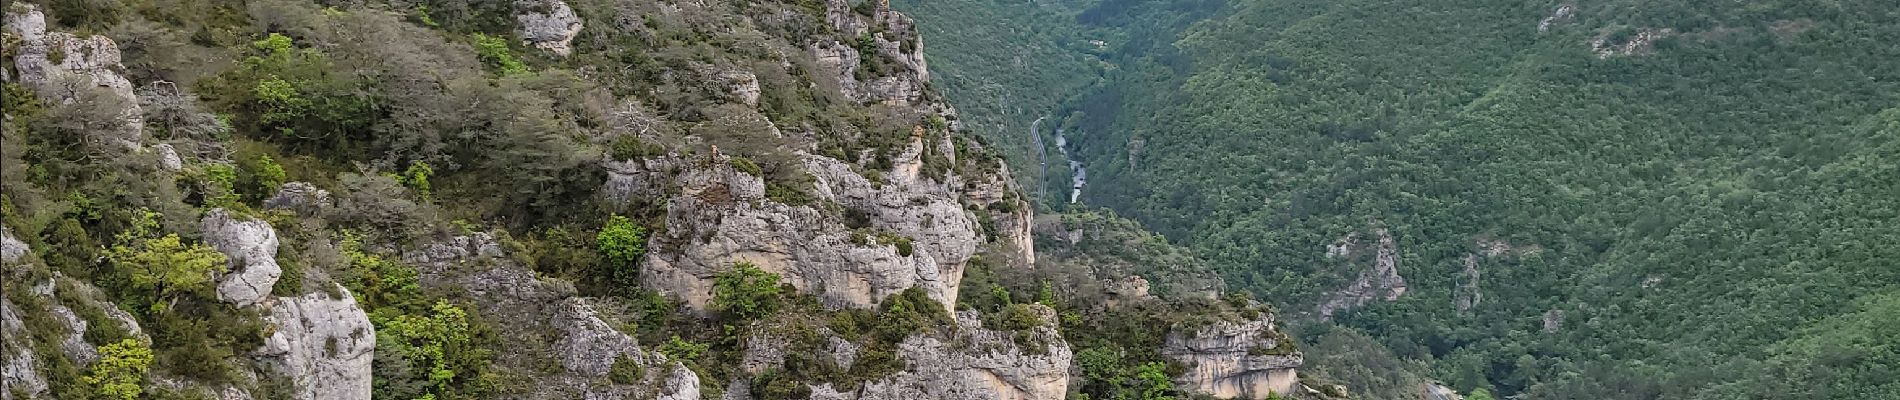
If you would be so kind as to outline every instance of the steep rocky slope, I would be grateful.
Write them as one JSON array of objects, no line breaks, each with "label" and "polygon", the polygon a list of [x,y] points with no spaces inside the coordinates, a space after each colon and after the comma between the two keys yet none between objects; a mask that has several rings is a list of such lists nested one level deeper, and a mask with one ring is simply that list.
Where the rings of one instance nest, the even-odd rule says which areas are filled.
[{"label": "steep rocky slope", "polygon": [[[881,2],[520,1],[498,6],[445,2],[335,6],[272,0],[215,4],[216,13],[183,15],[142,3],[98,11],[15,3],[7,11],[4,231],[0,244],[4,263],[5,399],[148,397],[342,399],[394,398],[659,399],[1056,399],[1103,388],[1163,387],[1153,394],[1261,397],[1292,391],[1299,358],[1257,303],[1215,301],[1222,287],[1189,256],[1118,219],[1110,236],[1050,226],[1073,240],[1054,257],[1037,257],[1033,211],[999,156],[963,132],[955,110],[934,92],[915,22]],[[1141,356],[1087,367],[1117,369],[1141,360],[1158,373],[1113,380],[1079,376],[1081,358],[1069,335],[1091,336],[1089,347],[1122,346]],[[1098,324],[1119,315],[1147,315],[1134,334],[1156,340],[1116,341]],[[1032,301],[1009,301],[1007,293],[1062,279],[1088,282]],[[1164,261],[1081,250],[1119,241],[1172,255]],[[196,72],[162,64],[184,54],[223,59]],[[1120,304],[1104,308],[1089,295],[1112,290]],[[997,275],[1039,277],[997,285]],[[76,36],[105,27],[112,36]]]}]

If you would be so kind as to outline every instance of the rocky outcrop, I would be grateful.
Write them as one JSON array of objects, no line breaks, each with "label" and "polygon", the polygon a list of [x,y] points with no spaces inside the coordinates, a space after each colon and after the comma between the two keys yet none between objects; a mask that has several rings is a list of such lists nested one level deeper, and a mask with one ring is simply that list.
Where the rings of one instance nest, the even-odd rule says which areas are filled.
[{"label": "rocky outcrop", "polygon": [[45,16],[35,5],[23,3],[13,3],[7,6],[4,19],[6,33],[19,41],[13,57],[19,83],[34,90],[42,97],[69,103],[80,96],[79,91],[100,88],[119,99],[121,125],[108,136],[119,145],[130,148],[139,148],[142,137],[143,116],[133,89],[133,84],[120,73],[124,68],[120,61],[120,51],[116,43],[104,36],[95,35],[83,38],[66,32],[49,31]]},{"label": "rocky outcrop", "polygon": [[1482,293],[1480,287],[1481,272],[1478,266],[1478,254],[1467,254],[1462,261],[1464,267],[1460,274],[1463,280],[1454,291],[1454,306],[1459,312],[1467,311],[1481,303],[1482,299]]},{"label": "rocky outcrop", "polygon": [[1556,333],[1561,330],[1565,315],[1564,310],[1552,309],[1546,312],[1542,317],[1542,331],[1545,333]]},{"label": "rocky outcrop", "polygon": [[[595,310],[592,299],[578,297],[571,283],[538,277],[532,270],[515,262],[491,234],[478,233],[442,239],[402,254],[405,262],[417,265],[424,287],[463,289],[484,319],[508,322],[495,325],[507,351],[498,352],[497,364],[524,372],[530,392],[515,397],[525,399],[608,399],[631,398],[699,399],[699,378],[678,362],[668,360],[662,355],[643,351],[632,337],[618,330]],[[606,379],[616,361],[629,358],[645,372],[637,382],[622,384]],[[561,366],[550,372],[545,365]]]},{"label": "rocky outcrop", "polygon": [[1547,32],[1554,23],[1571,18],[1574,14],[1575,10],[1574,6],[1569,4],[1565,4],[1559,6],[1548,16],[1539,21],[1538,26],[1538,32]]},{"label": "rocky outcrop", "polygon": [[1024,340],[1019,341],[1015,332],[984,329],[978,316],[965,314],[957,317],[959,328],[947,339],[925,334],[914,335],[899,344],[896,352],[906,365],[904,370],[889,377],[864,383],[862,390],[841,394],[827,385],[813,386],[813,399],[897,400],[908,399],[975,400],[1061,400],[1067,392],[1068,370],[1074,354],[1056,330],[1056,315],[1053,309],[1031,304],[1031,309],[1043,323],[1027,332]]},{"label": "rocky outcrop", "polygon": [[21,262],[30,251],[28,245],[15,237],[9,229],[0,226],[0,263],[12,263]]},{"label": "rocky outcrop", "polygon": [[6,350],[0,357],[0,383],[4,383],[6,390],[0,392],[0,398],[13,400],[16,393],[25,395],[25,399],[35,398],[48,390],[48,385],[38,366],[40,355],[36,354],[27,342],[28,336],[22,316],[22,311],[9,300],[0,299],[0,343]]},{"label": "rocky outcrop", "polygon": [[527,45],[546,50],[563,57],[572,53],[570,44],[583,28],[583,22],[570,6],[561,0],[516,0],[514,4],[516,9],[515,19],[519,26],[516,33]]},{"label": "rocky outcrop", "polygon": [[320,292],[297,297],[275,297],[266,320],[272,328],[264,346],[257,351],[258,356],[290,380],[297,400],[366,400],[370,398],[372,352],[375,347],[375,330],[364,311],[358,306],[351,293],[339,286],[333,289],[338,295]]},{"label": "rocky outcrop", "polygon": [[1103,284],[1111,302],[1118,301],[1135,301],[1152,299],[1150,292],[1151,286],[1148,280],[1138,275],[1131,275],[1118,280],[1105,281]]},{"label": "rocky outcrop", "polygon": [[1599,34],[1590,40],[1589,44],[1593,52],[1601,59],[1622,56],[1635,56],[1649,53],[1654,50],[1654,42],[1661,39],[1676,35],[1676,31],[1671,28],[1640,28],[1626,35],[1618,35],[1613,32],[1606,31]]},{"label": "rocky outcrop", "polygon": [[[859,102],[879,102],[891,105],[916,105],[922,100],[929,73],[925,59],[922,40],[909,17],[890,11],[887,3],[879,3],[868,18],[849,9],[849,1],[831,0],[827,3],[826,18],[839,32],[849,34],[848,40],[869,35],[868,47],[854,47],[837,40],[814,42],[808,48],[826,75],[837,82],[847,97]],[[886,66],[875,76],[858,68],[866,62]]]},{"label": "rocky outcrop", "polygon": [[240,219],[224,209],[215,209],[205,214],[200,226],[206,242],[227,256],[231,271],[219,279],[217,290],[219,300],[243,306],[254,304],[268,295],[282,272],[275,258],[279,245],[276,233],[267,222],[252,218]]},{"label": "rocky outcrop", "polygon": [[[1361,242],[1360,235],[1356,232],[1343,237],[1326,248],[1327,258],[1344,261],[1345,265],[1363,268],[1356,279],[1347,286],[1336,291],[1318,306],[1316,312],[1324,319],[1328,319],[1337,312],[1357,307],[1376,299],[1394,301],[1406,292],[1406,282],[1398,273],[1398,252],[1396,242],[1386,229],[1378,228],[1373,231],[1374,242],[1369,246]],[[1368,255],[1372,259],[1364,260]]]},{"label": "rocky outcrop", "polygon": [[869,227],[896,233],[914,241],[917,255],[934,259],[940,272],[943,287],[940,294],[935,288],[926,287],[926,291],[946,304],[946,309],[953,309],[964,265],[982,241],[975,218],[959,204],[959,194],[951,190],[955,183],[941,184],[919,176],[921,141],[913,141],[911,150],[894,157],[894,173],[884,174],[889,182],[879,186],[851,170],[848,164],[828,158],[815,156],[806,158],[805,166],[817,180],[817,190],[819,197],[836,203],[865,217]]},{"label": "rocky outcrop", "polygon": [[1275,330],[1270,314],[1258,319],[1242,322],[1221,321],[1195,330],[1190,334],[1178,332],[1169,334],[1161,351],[1164,356],[1190,366],[1188,371],[1175,379],[1177,386],[1191,392],[1226,398],[1265,399],[1270,393],[1291,394],[1298,383],[1297,368],[1303,364],[1303,355],[1292,348],[1284,333]]},{"label": "rocky outcrop", "polygon": [[[97,343],[89,342],[85,333],[95,324],[115,325],[134,338],[150,341],[134,318],[111,302],[97,289],[84,281],[72,280],[54,271],[51,277],[26,288],[30,296],[44,300],[38,308],[28,309],[5,299],[0,299],[0,347],[6,350],[0,353],[0,382],[8,390],[0,392],[0,398],[12,399],[16,388],[27,399],[42,398],[49,387],[42,363],[42,357],[62,357],[82,368],[98,360]],[[34,343],[38,338],[28,331],[25,319],[26,315],[42,315],[55,324],[55,343]],[[88,320],[80,314],[79,310],[98,310],[105,319]],[[58,349],[53,355],[35,352],[36,344],[43,348]],[[64,289],[71,293],[58,293]]]},{"label": "rocky outcrop", "polygon": [[280,209],[293,211],[301,215],[317,215],[332,204],[330,193],[306,182],[290,182],[285,184],[270,198],[265,200],[263,204],[266,209]]},{"label": "rocky outcrop", "polygon": [[718,75],[718,78],[726,84],[730,95],[741,103],[751,106],[758,106],[758,101],[762,93],[762,89],[756,75],[750,72],[742,71],[728,71]]},{"label": "rocky outcrop", "polygon": [[[695,160],[673,159],[620,164],[607,185],[632,193],[675,193],[667,199],[667,230],[650,239],[649,249],[656,249],[641,264],[644,285],[683,300],[693,309],[704,310],[711,295],[712,277],[742,261],[779,275],[802,292],[816,294],[826,306],[868,308],[885,297],[918,286],[947,307],[952,307],[963,265],[979,241],[973,222],[950,192],[938,186],[933,191],[922,185],[888,184],[878,189],[843,162],[817,156],[805,156],[805,166],[816,179],[816,196],[864,216],[866,226],[858,231],[844,225],[842,219],[809,206],[790,206],[766,199],[763,179],[733,168],[729,159],[716,154]],[[666,173],[675,167],[680,170],[676,175]]]},{"label": "rocky outcrop", "polygon": [[158,155],[159,161],[159,166],[162,170],[170,172],[177,172],[182,170],[184,166],[183,160],[174,146],[168,143],[161,143],[153,147],[153,151]]}]

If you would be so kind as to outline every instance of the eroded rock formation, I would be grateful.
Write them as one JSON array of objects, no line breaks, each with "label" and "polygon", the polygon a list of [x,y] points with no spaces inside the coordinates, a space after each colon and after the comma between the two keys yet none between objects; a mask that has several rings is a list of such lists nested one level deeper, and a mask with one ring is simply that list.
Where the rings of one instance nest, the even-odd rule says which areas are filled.
[{"label": "eroded rock formation", "polygon": [[251,305],[268,296],[283,271],[275,260],[279,245],[276,233],[267,222],[252,218],[241,218],[224,209],[215,209],[207,213],[200,224],[206,242],[227,256],[231,271],[218,280],[217,291],[220,300],[240,305]]},{"label": "eroded rock formation", "polygon": [[1371,244],[1362,243],[1360,234],[1356,232],[1343,237],[1327,247],[1327,258],[1344,261],[1344,265],[1355,268],[1362,268],[1356,279],[1345,287],[1336,291],[1318,306],[1316,312],[1323,319],[1328,319],[1337,312],[1357,307],[1374,300],[1394,301],[1406,292],[1406,281],[1398,273],[1398,251],[1396,241],[1385,228],[1375,228],[1372,234],[1373,240]]},{"label": "eroded rock formation", "polygon": [[1221,321],[1195,330],[1191,333],[1175,332],[1167,337],[1161,354],[1191,366],[1188,372],[1176,378],[1176,384],[1186,390],[1222,398],[1265,399],[1270,393],[1291,394],[1298,383],[1297,367],[1303,365],[1303,355],[1291,347],[1291,343],[1284,334],[1274,329],[1271,315],[1263,315],[1259,319],[1243,322]]}]

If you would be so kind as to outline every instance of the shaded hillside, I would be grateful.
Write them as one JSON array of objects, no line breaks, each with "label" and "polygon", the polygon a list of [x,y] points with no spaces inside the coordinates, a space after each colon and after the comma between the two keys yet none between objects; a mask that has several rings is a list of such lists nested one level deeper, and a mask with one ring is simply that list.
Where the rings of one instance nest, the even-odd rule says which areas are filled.
[{"label": "shaded hillside", "polygon": [[[1856,371],[1894,368],[1879,355],[1811,367],[1816,375],[1775,367],[1764,350],[1864,344],[1868,336],[1819,334],[1814,326],[1864,318],[1858,298],[1891,291],[1900,281],[1887,261],[1900,254],[1900,241],[1895,114],[1900,106],[1899,7],[1878,1],[1656,2],[1457,1],[1428,4],[1373,0],[1340,1],[1238,0],[1151,49],[1119,55],[1107,82],[1068,101],[1070,137],[1090,173],[1084,201],[1133,217],[1206,255],[1232,286],[1249,289],[1291,311],[1331,314],[1337,323],[1366,330],[1400,356],[1429,361],[1439,377],[1456,387],[1546,398],[1779,398],[1779,389],[1746,385],[1786,373],[1829,380],[1824,398],[1882,392],[1888,383],[1844,378]],[[1383,230],[1394,239],[1393,277],[1351,250]]]}]

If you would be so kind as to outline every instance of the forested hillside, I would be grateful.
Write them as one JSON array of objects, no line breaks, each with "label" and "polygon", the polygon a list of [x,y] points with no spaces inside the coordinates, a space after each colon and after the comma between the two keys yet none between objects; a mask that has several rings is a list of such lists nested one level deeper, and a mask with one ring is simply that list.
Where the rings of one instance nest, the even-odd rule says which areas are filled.
[{"label": "forested hillside", "polygon": [[[6,4],[0,56],[0,293],[0,399],[224,400],[699,399],[1006,399],[1344,398],[1341,388],[1297,374],[1304,357],[1269,305],[1227,289],[1205,260],[1111,212],[1036,213],[997,149],[969,132],[1009,116],[967,120],[934,86],[918,23],[882,1],[460,0],[50,0]],[[1074,90],[1095,78],[1069,70]],[[1027,96],[1047,108],[1061,96]]]},{"label": "forested hillside", "polygon": [[[1234,0],[1186,25],[1145,10],[1177,2],[1108,1],[1070,6],[1079,11],[1043,21],[1077,32],[1141,30],[1106,26],[1093,15],[1150,18],[1151,45],[1115,48],[1104,80],[1054,108],[1090,178],[1082,201],[1129,215],[1208,258],[1229,284],[1308,317],[1369,334],[1400,358],[1424,363],[1430,376],[1458,389],[1545,398],[1896,398],[1900,390],[1893,374],[1896,350],[1880,311],[1900,286],[1900,103],[1900,6],[1883,1],[1538,1]],[[978,48],[990,41],[1037,40],[1036,36],[957,35],[960,26],[946,25],[940,39]],[[973,1],[963,6],[1012,10],[1027,4]],[[1391,248],[1391,258],[1362,256],[1367,248]],[[1030,82],[1026,91],[1058,90],[1064,85]]]}]

